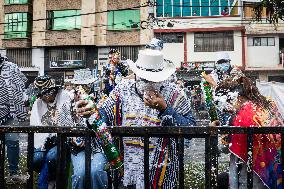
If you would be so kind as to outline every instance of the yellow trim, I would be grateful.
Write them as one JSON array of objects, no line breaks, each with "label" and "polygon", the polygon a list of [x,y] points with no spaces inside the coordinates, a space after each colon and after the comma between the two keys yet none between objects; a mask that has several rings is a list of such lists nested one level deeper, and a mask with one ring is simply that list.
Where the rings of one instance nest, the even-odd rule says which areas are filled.
[{"label": "yellow trim", "polygon": [[162,188],[163,181],[165,176],[167,164],[168,156],[168,152],[167,150],[164,162],[164,166],[163,166],[161,174],[160,179],[158,184],[159,188],[160,189]]}]

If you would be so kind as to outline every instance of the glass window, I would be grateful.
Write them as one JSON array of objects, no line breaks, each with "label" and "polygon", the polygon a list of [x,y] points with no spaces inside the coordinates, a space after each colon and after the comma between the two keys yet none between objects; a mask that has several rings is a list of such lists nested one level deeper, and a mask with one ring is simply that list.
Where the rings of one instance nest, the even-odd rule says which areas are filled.
[{"label": "glass window", "polygon": [[4,34],[4,38],[8,39],[11,38],[27,38],[29,29],[28,28],[28,13],[8,13],[10,14],[5,14]]},{"label": "glass window", "polygon": [[140,10],[124,10],[122,11],[112,11],[108,12],[108,29],[111,30],[124,30],[139,29],[140,27]]},{"label": "glass window", "polygon": [[12,4],[27,4],[28,2],[28,0],[5,0],[5,4],[7,5]]},{"label": "glass window", "polygon": [[194,34],[194,51],[197,52],[207,52],[226,51],[234,51],[234,44],[233,31],[229,31],[225,32],[198,32]]},{"label": "glass window", "polygon": [[49,19],[48,28],[52,30],[65,30],[80,29],[81,27],[81,21],[80,10],[62,10],[60,11],[50,11],[49,14]]},{"label": "glass window", "polygon": [[250,37],[248,38],[247,39],[248,46],[253,46],[253,38]]},{"label": "glass window", "polygon": [[275,46],[275,38],[274,37],[270,37],[269,39],[268,37],[268,46]]},{"label": "glass window", "polygon": [[253,40],[254,47],[255,46],[261,46],[261,38],[257,37],[256,36]]},{"label": "glass window", "polygon": [[[236,5],[234,0],[157,0],[156,13],[157,17],[162,17],[193,16],[213,16],[230,15],[230,9],[227,7],[233,7]],[[228,8],[227,12],[222,14],[222,12],[226,7]]]},{"label": "glass window", "polygon": [[267,38],[261,38],[261,46],[267,46]]},{"label": "glass window", "polygon": [[155,33],[155,37],[162,40],[165,43],[183,43],[183,38],[184,34],[182,33]]}]

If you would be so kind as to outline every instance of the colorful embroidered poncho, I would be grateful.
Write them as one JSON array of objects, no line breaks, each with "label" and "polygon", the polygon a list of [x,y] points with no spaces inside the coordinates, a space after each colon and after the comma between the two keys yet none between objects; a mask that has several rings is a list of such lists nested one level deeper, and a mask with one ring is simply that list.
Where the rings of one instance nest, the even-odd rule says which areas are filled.
[{"label": "colorful embroidered poncho", "polygon": [[[279,134],[253,134],[253,171],[258,175],[265,185],[271,188],[282,188],[282,177],[281,172],[282,168],[281,155],[281,139]],[[275,106],[269,111],[264,109],[257,106],[251,102],[246,102],[243,106],[233,120],[231,124],[235,126],[248,127],[258,127],[267,126],[274,127],[283,125],[283,121],[280,114]],[[245,162],[249,161],[248,160],[247,151],[247,135],[241,134],[231,134],[231,140],[230,151],[233,153]]]},{"label": "colorful embroidered poncho", "polygon": [[[119,83],[112,92],[107,100],[105,101],[100,109],[100,113],[105,117],[107,125],[118,126],[122,125],[125,126],[170,126],[174,125],[179,126],[195,125],[195,121],[191,114],[189,102],[185,95],[178,89],[176,85],[165,82],[165,85],[161,92],[167,103],[168,107],[162,115],[159,115],[159,111],[150,108],[144,105],[144,103],[140,97],[136,94],[134,86],[135,81],[126,79]],[[171,189],[175,187],[177,182],[178,168],[178,162],[175,139],[171,138],[150,138],[150,143],[149,147],[150,151],[149,157],[150,173],[151,188],[156,188]],[[144,189],[144,152],[143,148],[144,144],[142,137],[123,137],[124,149],[124,177],[123,182],[125,186],[130,185],[136,185],[137,189]]]}]

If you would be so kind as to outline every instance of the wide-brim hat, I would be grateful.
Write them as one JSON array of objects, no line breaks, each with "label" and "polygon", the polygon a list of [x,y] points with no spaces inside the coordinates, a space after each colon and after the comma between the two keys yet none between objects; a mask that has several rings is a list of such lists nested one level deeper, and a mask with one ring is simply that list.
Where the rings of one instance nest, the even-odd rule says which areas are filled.
[{"label": "wide-brim hat", "polygon": [[152,82],[160,82],[165,80],[169,78],[176,70],[176,68],[173,62],[169,60],[167,60],[163,58],[163,54],[162,52],[158,50],[149,49],[139,50],[138,58],[136,62],[135,63],[131,60],[127,60],[129,67],[137,76]]},{"label": "wide-brim hat", "polygon": [[216,62],[218,62],[220,60],[226,60],[231,61],[231,60],[228,53],[226,52],[217,52],[216,57]]}]

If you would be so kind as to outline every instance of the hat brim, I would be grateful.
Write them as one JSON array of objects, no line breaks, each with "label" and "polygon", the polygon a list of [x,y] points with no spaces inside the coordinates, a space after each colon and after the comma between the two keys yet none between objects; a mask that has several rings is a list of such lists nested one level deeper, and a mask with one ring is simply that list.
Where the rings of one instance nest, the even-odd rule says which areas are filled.
[{"label": "hat brim", "polygon": [[131,60],[128,59],[127,62],[129,66],[129,67],[137,76],[147,80],[150,81],[155,82],[159,82],[163,81],[167,79],[173,74],[175,73],[176,69],[175,65],[167,62],[164,64],[167,65],[162,71],[156,72],[147,71],[137,68],[136,64],[139,62],[135,62],[135,63]]}]

